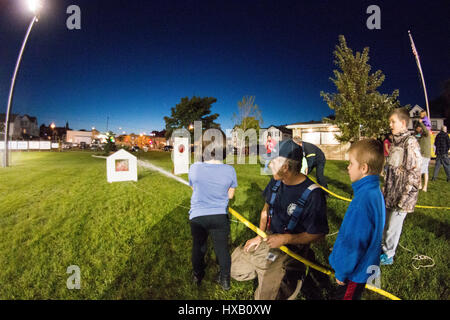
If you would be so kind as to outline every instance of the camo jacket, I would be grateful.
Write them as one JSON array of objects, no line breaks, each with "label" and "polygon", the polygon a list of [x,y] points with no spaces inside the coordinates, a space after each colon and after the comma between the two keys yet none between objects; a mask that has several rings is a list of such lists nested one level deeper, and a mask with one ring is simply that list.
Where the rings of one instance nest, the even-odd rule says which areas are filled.
[{"label": "camo jacket", "polygon": [[393,136],[393,142],[389,151],[389,155],[387,161],[384,191],[384,195],[387,209],[400,209],[408,213],[413,212],[418,199],[419,188],[421,176],[421,156],[420,147],[415,137],[407,131]]}]

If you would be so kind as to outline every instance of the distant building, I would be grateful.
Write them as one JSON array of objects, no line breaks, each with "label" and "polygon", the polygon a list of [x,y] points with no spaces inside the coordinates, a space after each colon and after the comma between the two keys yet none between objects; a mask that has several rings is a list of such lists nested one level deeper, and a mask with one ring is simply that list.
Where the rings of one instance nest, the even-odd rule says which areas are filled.
[{"label": "distant building", "polygon": [[341,143],[336,139],[335,135],[340,133],[339,128],[335,125],[318,121],[311,121],[307,122],[300,122],[285,126],[289,129],[292,129],[293,134],[291,135],[294,137],[298,136],[304,141],[317,145],[325,154],[326,158],[332,160],[348,160],[348,156],[346,153],[351,144],[347,143]]},{"label": "distant building", "polygon": [[79,145],[82,143],[86,143],[84,144],[89,145],[91,144],[94,137],[92,131],[79,131],[67,130],[66,138],[66,142],[74,144]]},{"label": "distant building", "polygon": [[[26,114],[22,116],[17,114],[11,114],[9,118],[9,140],[31,140],[39,137],[39,129],[36,117],[33,117]],[[5,114],[0,114],[0,130],[2,134],[1,140],[4,138],[6,115]]]},{"label": "distant building", "polygon": [[116,137],[116,143],[120,145],[132,147],[130,146],[138,146],[140,149],[145,147],[149,149],[161,149],[165,146],[167,142],[166,138],[162,137],[158,137],[154,132],[150,135],[136,135],[138,134],[121,135]]},{"label": "distant building", "polygon": [[[420,120],[420,112],[425,110],[423,108],[418,105],[416,105],[409,111],[410,115],[410,119],[408,127],[409,130],[414,130],[414,126],[416,121]],[[445,118],[432,116],[430,119],[431,124],[432,128],[431,129],[436,132],[440,131],[440,130],[444,124],[444,122]]]},{"label": "distant building", "polygon": [[66,141],[67,130],[71,130],[67,121],[65,127],[58,127],[52,128],[51,125],[47,126],[43,123],[40,127],[40,138],[46,140],[58,142],[56,141]]},{"label": "distant building", "polygon": [[[272,125],[267,128],[261,128],[259,133],[257,133],[257,143],[260,145],[265,145],[268,136],[270,133],[271,138],[277,142],[283,141],[292,138],[292,130],[291,130],[285,126],[276,126]],[[239,141],[237,126],[231,132],[231,145],[236,148],[238,148],[238,139]],[[260,138],[258,134],[261,134],[262,131],[262,135],[261,137],[262,141],[259,141]]]},{"label": "distant building", "polygon": [[272,139],[276,141],[277,142],[279,142],[293,138],[292,137],[292,130],[286,126],[282,125],[280,126],[276,126],[272,125],[267,128],[261,128],[261,130],[265,130],[263,134],[261,144],[263,145],[266,143],[268,135],[270,134]]}]

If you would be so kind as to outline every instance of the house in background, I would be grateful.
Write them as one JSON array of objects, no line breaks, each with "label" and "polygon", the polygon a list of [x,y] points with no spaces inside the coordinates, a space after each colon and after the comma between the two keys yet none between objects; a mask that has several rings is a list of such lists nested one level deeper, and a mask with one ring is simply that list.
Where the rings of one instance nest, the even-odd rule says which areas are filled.
[{"label": "house in background", "polygon": [[67,143],[71,143],[73,145],[81,145],[82,143],[90,146],[94,137],[94,132],[92,131],[81,131],[67,130],[66,137],[66,141]]},{"label": "house in background", "polygon": [[299,137],[304,141],[317,145],[324,153],[327,159],[334,160],[348,160],[347,151],[351,144],[347,143],[340,143],[335,136],[340,134],[339,128],[335,125],[318,121],[311,121],[307,122],[301,122],[288,125],[285,127],[292,130],[292,137]]},{"label": "house in background", "polygon": [[41,139],[55,141],[53,142],[61,141],[65,141],[66,139],[66,135],[68,130],[71,130],[67,121],[65,127],[56,127],[52,128],[52,125],[45,126],[47,125],[43,124],[40,127],[40,135]]},{"label": "house in background", "polygon": [[272,139],[278,142],[284,141],[292,138],[292,130],[284,125],[278,126],[277,126],[272,125],[267,128],[261,128],[261,130],[266,130],[263,132],[261,144],[265,145],[268,135],[270,134]]},{"label": "house in background", "polygon": [[[22,116],[17,114],[11,114],[9,118],[9,140],[31,140],[35,138],[39,138],[40,133],[36,117],[33,117],[26,114]],[[0,114],[0,131],[4,134],[6,115],[4,114]]]},{"label": "house in background", "polygon": [[[416,105],[409,111],[410,115],[410,120],[409,122],[408,129],[412,131],[414,130],[415,122],[419,120],[420,118],[420,112],[424,111],[424,109],[418,105]],[[441,129],[444,124],[444,122],[445,118],[433,116],[430,119],[431,124],[433,133],[436,134]]]},{"label": "house in background", "polygon": [[[269,134],[277,143],[292,138],[292,131],[284,126],[276,126],[272,125],[267,128],[261,128],[259,133],[257,133],[257,140],[259,145],[264,146],[267,140]],[[231,144],[234,148],[238,148],[238,132],[235,127],[231,132],[231,136],[230,141]],[[260,137],[263,140],[259,141]],[[258,134],[262,136],[258,136]]]}]

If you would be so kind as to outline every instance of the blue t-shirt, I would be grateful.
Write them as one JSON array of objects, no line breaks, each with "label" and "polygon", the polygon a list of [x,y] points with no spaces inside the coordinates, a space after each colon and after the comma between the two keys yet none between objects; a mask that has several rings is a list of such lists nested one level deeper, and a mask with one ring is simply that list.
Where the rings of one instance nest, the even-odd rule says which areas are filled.
[{"label": "blue t-shirt", "polygon": [[[327,209],[325,196],[322,190],[318,188],[311,192],[305,204],[303,211],[293,232],[295,234],[306,232],[310,234],[327,234],[329,230],[327,218]],[[285,229],[288,225],[291,218],[292,212],[291,208],[301,197],[303,192],[314,183],[307,177],[303,182],[297,185],[286,185],[281,182],[273,208],[274,208],[270,231],[274,233],[284,233]],[[272,187],[277,183],[273,177],[262,193],[266,203],[270,203],[272,192]]]},{"label": "blue t-shirt", "polygon": [[196,217],[210,215],[227,214],[228,198],[228,189],[238,187],[235,169],[231,166],[226,164],[213,164],[198,162],[191,165],[189,172],[189,185],[194,188],[191,199],[190,220]]}]

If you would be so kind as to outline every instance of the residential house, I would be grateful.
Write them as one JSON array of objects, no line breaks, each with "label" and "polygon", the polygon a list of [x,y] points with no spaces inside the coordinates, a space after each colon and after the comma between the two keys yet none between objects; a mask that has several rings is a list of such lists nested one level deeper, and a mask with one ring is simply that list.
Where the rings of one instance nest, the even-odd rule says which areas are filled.
[{"label": "residential house", "polygon": [[304,141],[317,145],[324,153],[327,159],[334,160],[348,160],[347,151],[351,144],[347,143],[340,143],[335,136],[340,134],[340,129],[335,125],[318,121],[311,121],[307,122],[301,122],[288,125],[285,127],[292,130],[292,137],[299,137]]},{"label": "residential house", "polygon": [[[424,111],[424,109],[418,105],[416,105],[409,111],[410,115],[410,119],[408,127],[408,129],[412,131],[414,130],[415,122],[419,120],[420,118],[420,112]],[[430,120],[432,128],[431,128],[434,134],[436,134],[441,129],[444,124],[444,122],[445,118],[439,117],[437,117],[432,113]]]},{"label": "residential house", "polygon": [[[11,114],[9,118],[9,140],[31,140],[39,137],[39,129],[36,116],[35,118],[26,114],[22,116],[17,114]],[[3,132],[2,138],[3,140],[5,127],[6,115],[4,114],[0,114],[0,130],[2,134]]]}]

